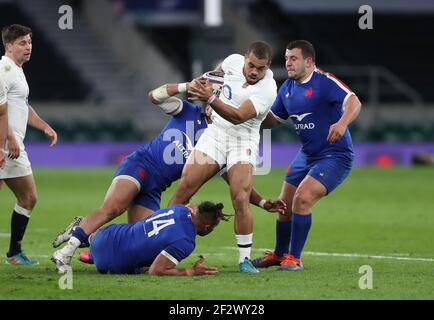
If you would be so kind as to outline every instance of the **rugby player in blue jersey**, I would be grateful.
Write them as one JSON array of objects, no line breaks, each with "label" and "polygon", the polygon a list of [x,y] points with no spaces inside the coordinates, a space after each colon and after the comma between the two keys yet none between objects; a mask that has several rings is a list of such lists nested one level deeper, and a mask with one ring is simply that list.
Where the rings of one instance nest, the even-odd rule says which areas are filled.
[{"label": "rugby player in blue jersey", "polygon": [[[161,193],[180,177],[186,160],[209,120],[202,108],[185,100],[175,97],[176,94],[187,92],[188,83],[181,84],[167,84],[149,92],[149,98],[152,103],[159,106],[165,113],[172,116],[159,135],[126,157],[118,167],[104,200],[102,206],[85,217],[76,217],[70,225],[59,233],[53,242],[53,247],[57,247],[68,240],[67,245],[53,254],[52,258],[59,272],[59,266],[68,266],[77,248],[81,246],[88,246],[87,240],[89,235],[127,210],[129,223],[134,223],[146,217],[160,209]],[[251,194],[256,204],[271,212],[281,211],[284,206],[280,201],[264,200],[255,192]],[[221,73],[206,73],[203,77],[212,83],[217,95],[223,81]],[[87,259],[85,254],[82,259]]]},{"label": "rugby player in blue jersey", "polygon": [[[206,236],[219,224],[220,220],[228,220],[229,216],[222,212],[223,204],[216,204],[206,201],[200,204],[176,205],[159,210],[147,217],[133,224],[113,224],[101,229],[89,237],[90,253],[97,270],[102,273],[121,274],[137,274],[146,271],[151,275],[164,276],[188,276],[211,275],[218,273],[218,268],[203,266],[203,256],[192,267],[183,269],[175,268],[178,263],[189,256],[194,251],[196,235]],[[67,271],[67,268],[59,268],[60,271]]]},{"label": "rugby player in blue jersey", "polygon": [[301,149],[288,168],[279,198],[285,202],[288,207],[284,215],[279,213],[276,225],[276,243],[274,252],[269,251],[262,257],[256,259],[252,262],[255,267],[279,266],[278,270],[286,270],[295,271],[305,269],[300,258],[311,226],[313,205],[319,200],[331,192],[344,181],[352,168],[354,156],[353,147],[348,125],[357,117],[361,109],[361,104],[358,98],[351,90],[335,77],[316,68],[315,63],[315,51],[312,44],[304,40],[297,40],[288,44],[285,54],[286,67],[288,74],[288,78],[279,89],[278,95],[269,113],[263,123],[263,127],[271,128],[291,120],[302,143]]}]

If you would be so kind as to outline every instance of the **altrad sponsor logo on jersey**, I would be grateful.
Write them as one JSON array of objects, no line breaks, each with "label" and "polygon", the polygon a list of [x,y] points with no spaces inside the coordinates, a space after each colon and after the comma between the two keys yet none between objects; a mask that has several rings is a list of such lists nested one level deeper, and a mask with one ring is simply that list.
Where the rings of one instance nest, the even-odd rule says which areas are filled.
[{"label": "altrad sponsor logo on jersey", "polygon": [[193,138],[196,142],[203,132],[204,128],[195,131],[195,121],[186,121],[186,128],[185,132],[181,130],[173,128],[165,131],[163,135],[163,140],[172,142],[166,146],[163,152],[163,157],[165,164],[169,165],[174,164],[184,164],[186,159],[188,158],[194,147]]},{"label": "altrad sponsor logo on jersey", "polygon": [[[310,123],[295,123],[294,126],[296,130],[306,130],[306,129],[310,130],[315,128],[315,124],[312,122]],[[298,115],[294,114],[289,116],[294,119],[298,122],[304,121],[302,120],[313,113],[305,113]]]}]

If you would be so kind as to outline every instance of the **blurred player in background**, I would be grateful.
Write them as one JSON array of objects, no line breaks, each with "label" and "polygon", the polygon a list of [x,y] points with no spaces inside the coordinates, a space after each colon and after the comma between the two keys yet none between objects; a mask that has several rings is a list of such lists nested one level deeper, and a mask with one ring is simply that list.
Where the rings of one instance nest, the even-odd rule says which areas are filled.
[{"label": "blurred player in background", "polygon": [[195,147],[183,171],[180,183],[169,204],[186,204],[202,185],[218,172],[222,167],[226,165],[231,198],[235,212],[234,230],[239,251],[239,265],[240,271],[254,273],[259,272],[253,266],[250,260],[250,255],[253,238],[253,217],[249,203],[253,181],[253,173],[256,163],[260,139],[259,134],[260,124],[266,116],[276,96],[277,87],[272,72],[269,68],[272,60],[272,49],[266,42],[255,42],[250,45],[245,55],[233,54],[227,57],[216,70],[224,72],[224,84],[220,98],[214,94],[211,87],[199,81],[194,81],[189,87],[189,92],[199,100],[204,101],[213,108],[213,123],[207,128]]},{"label": "blurred player in background", "polygon": [[5,165],[5,159],[6,155],[4,150],[5,146],[8,128],[7,117],[7,95],[6,86],[2,78],[2,76],[0,76],[0,169],[3,169]]},{"label": "blurred player in background", "polygon": [[40,130],[46,134],[51,141],[50,148],[57,143],[57,134],[45,121],[41,119],[32,107],[28,103],[29,88],[22,68],[23,64],[29,61],[32,53],[32,32],[30,28],[19,25],[13,25],[2,28],[2,38],[5,50],[5,54],[0,61],[0,78],[4,79],[8,109],[8,130],[6,148],[7,159],[4,169],[0,169],[0,180],[4,180],[5,184],[11,189],[17,200],[15,207],[12,214],[10,247],[7,253],[6,262],[15,265],[33,265],[39,263],[27,257],[22,250],[21,244],[32,211],[36,204],[37,198],[37,191],[30,163],[23,142],[28,125]]},{"label": "blurred player in background", "polygon": [[[57,266],[69,265],[72,257],[79,246],[88,246],[87,240],[89,235],[105,224],[128,210],[128,223],[134,223],[146,217],[160,209],[161,193],[180,177],[185,163],[193,147],[207,125],[206,109],[176,97],[180,93],[186,93],[189,82],[179,84],[167,84],[149,92],[150,101],[162,109],[166,114],[171,115],[171,118],[159,135],[126,157],[118,167],[104,200],[102,206],[84,218],[76,217],[70,225],[59,233],[53,242],[55,248],[68,241],[67,245],[53,254],[53,259]],[[267,200],[263,201],[265,210],[275,212],[282,209],[282,203],[278,201]],[[205,76],[216,82],[222,84],[222,75],[215,74]],[[262,198],[254,193],[255,201]],[[214,93],[219,93],[218,87]]]},{"label": "blurred player in background", "polygon": [[[206,236],[219,224],[220,220],[228,220],[229,216],[222,213],[223,205],[205,201],[198,205],[194,204],[189,204],[185,206],[177,205],[157,211],[148,217],[133,224],[114,224],[101,229],[90,237],[90,253],[94,264],[99,272],[104,273],[121,274],[130,273],[137,274],[147,270],[149,274],[160,276],[188,276],[211,275],[218,273],[217,268],[209,268],[202,265],[203,257],[190,268],[183,269],[175,268],[178,263],[189,256],[195,248],[196,235]],[[67,269],[60,267],[58,272],[65,273]]]},{"label": "blurred player in background", "polygon": [[302,147],[288,169],[279,198],[287,204],[287,213],[278,215],[276,226],[276,244],[274,252],[269,251],[262,257],[254,260],[253,264],[258,268],[279,265],[279,270],[295,271],[304,269],[301,259],[301,254],[311,226],[311,211],[314,204],[323,197],[331,192],[344,181],[352,168],[354,156],[352,142],[348,126],[358,115],[361,109],[361,103],[355,94],[346,86],[335,77],[316,68],[315,63],[315,50],[312,44],[304,40],[297,40],[288,44],[285,54],[286,66],[288,78],[279,89],[278,95],[263,125],[267,128],[274,127],[291,119],[302,142]]}]

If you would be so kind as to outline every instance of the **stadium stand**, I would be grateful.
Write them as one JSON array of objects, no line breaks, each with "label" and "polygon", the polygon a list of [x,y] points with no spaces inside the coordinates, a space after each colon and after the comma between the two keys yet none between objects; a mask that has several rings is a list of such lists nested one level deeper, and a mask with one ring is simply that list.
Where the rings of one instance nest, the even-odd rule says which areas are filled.
[{"label": "stadium stand", "polygon": [[[420,93],[424,101],[434,102],[434,92],[431,88],[430,81],[430,75],[434,70],[434,61],[422,59],[425,53],[434,50],[434,42],[430,40],[434,30],[434,21],[431,15],[399,13],[399,20],[395,14],[375,13],[375,27],[371,30],[359,30],[357,11],[352,14],[344,13],[314,13],[286,12],[284,7],[273,1],[253,1],[250,6],[251,18],[258,27],[264,31],[272,39],[277,52],[284,52],[286,43],[292,40],[303,38],[309,39],[321,50],[317,50],[317,59],[319,66],[329,65],[372,66],[380,66],[390,71],[416,91]],[[402,102],[406,97],[400,92],[391,87],[389,83],[383,83],[381,89],[380,101],[384,103]],[[359,81],[355,83],[354,77],[341,76],[342,80],[350,80],[354,87],[359,87],[364,94],[361,98],[366,102],[369,97],[369,88],[365,88],[367,81]],[[283,63],[283,57],[277,56],[275,62],[279,64]],[[403,42],[403,39],[411,39],[411,42]],[[257,12],[264,13],[257,16]],[[422,60],[424,63],[415,63]]]}]

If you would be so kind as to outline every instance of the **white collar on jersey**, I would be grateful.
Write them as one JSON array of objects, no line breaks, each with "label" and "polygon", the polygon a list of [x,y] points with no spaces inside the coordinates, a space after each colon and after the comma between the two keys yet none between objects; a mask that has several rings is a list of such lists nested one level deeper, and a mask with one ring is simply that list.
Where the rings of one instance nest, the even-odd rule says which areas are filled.
[{"label": "white collar on jersey", "polygon": [[317,70],[316,66],[314,69],[308,77],[303,81],[300,83],[302,84],[306,83],[310,81],[315,71],[317,71]]}]

